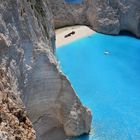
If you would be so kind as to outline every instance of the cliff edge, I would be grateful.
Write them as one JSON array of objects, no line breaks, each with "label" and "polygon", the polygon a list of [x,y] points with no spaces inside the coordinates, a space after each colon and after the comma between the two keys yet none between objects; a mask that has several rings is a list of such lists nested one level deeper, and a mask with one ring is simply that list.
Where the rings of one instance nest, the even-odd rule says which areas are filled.
[{"label": "cliff edge", "polygon": [[122,31],[128,31],[134,34],[138,37],[140,37],[140,1],[138,0],[126,0],[128,1],[122,0],[80,0],[82,1],[76,4],[70,2],[66,2],[66,0],[49,0],[49,6],[51,7],[54,18],[55,27],[57,28],[74,25],[87,25],[91,27],[95,31],[107,34],[112,34],[117,35]]},{"label": "cliff edge", "polygon": [[[44,140],[59,139],[63,140],[65,136],[77,136],[90,131],[91,119],[91,112],[87,108],[83,106],[68,80],[60,70],[54,55],[55,49],[55,38],[52,14],[47,0],[22,0],[18,1],[14,0],[9,0],[7,1],[0,1],[0,8],[0,55],[1,75],[0,79],[1,83],[0,102],[1,106],[0,131],[0,138],[3,140],[13,139],[18,140],[31,139],[35,139],[35,133],[31,124],[32,121],[36,134],[37,140]],[[55,132],[55,134],[59,131],[62,133],[63,137],[51,137]],[[27,115],[24,106],[26,107]]]}]

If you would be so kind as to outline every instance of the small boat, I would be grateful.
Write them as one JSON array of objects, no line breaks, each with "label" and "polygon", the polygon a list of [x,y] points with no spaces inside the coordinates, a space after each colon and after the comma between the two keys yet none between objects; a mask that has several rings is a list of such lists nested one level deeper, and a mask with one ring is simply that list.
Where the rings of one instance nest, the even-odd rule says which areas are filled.
[{"label": "small boat", "polygon": [[108,51],[104,51],[105,56],[106,55],[110,55],[110,52]]}]

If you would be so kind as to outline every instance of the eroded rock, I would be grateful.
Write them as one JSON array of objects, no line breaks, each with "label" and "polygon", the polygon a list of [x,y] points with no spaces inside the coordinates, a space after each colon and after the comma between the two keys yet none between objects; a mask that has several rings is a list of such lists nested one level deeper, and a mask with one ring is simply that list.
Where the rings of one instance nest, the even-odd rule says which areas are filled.
[{"label": "eroded rock", "polygon": [[[6,1],[1,1],[0,6],[0,50],[0,63],[6,71],[3,73],[10,72],[9,78],[11,79],[10,86],[8,87],[12,87],[12,93],[17,97],[21,96],[22,101],[18,100],[21,103],[17,102],[12,106],[18,107],[14,109],[17,110],[15,118],[13,120],[11,131],[16,131],[15,125],[21,121],[28,120],[22,108],[23,108],[22,100],[24,104],[28,113],[29,117],[33,124],[36,131],[37,136],[37,140],[46,140],[58,139],[51,136],[54,134],[61,134],[60,139],[63,140],[66,135],[75,136],[80,135],[84,133],[88,133],[90,131],[91,119],[91,112],[87,108],[82,105],[80,101],[67,78],[63,74],[60,70],[57,62],[54,55],[55,47],[55,38],[53,22],[53,18],[50,9],[48,6],[48,1],[40,0],[22,0],[18,1],[14,0],[10,0]],[[25,128],[25,139],[34,139],[34,132],[31,125],[29,128]],[[13,138],[7,130],[3,132],[1,128],[2,135],[4,139]],[[4,92],[0,97],[3,95],[9,96],[11,94]],[[78,117],[75,117],[70,113],[74,111]],[[11,102],[15,99],[8,98]],[[31,130],[29,133],[32,136],[28,136],[29,129]],[[13,133],[13,137],[17,137],[15,133]],[[9,125],[11,122],[5,122]],[[24,127],[24,122],[22,126],[18,127]],[[5,89],[7,87],[2,87]],[[21,132],[22,135],[24,132]]]},{"label": "eroded rock", "polygon": [[108,34],[119,34],[121,30],[122,31],[128,31],[134,34],[139,37],[140,37],[140,1],[138,0],[87,0],[83,0],[82,3],[78,4],[71,4],[64,1],[66,0],[49,0],[49,4],[52,9],[53,14],[54,18],[55,27],[57,28],[71,25],[80,24],[88,25],[94,30],[98,32],[100,32]]},{"label": "eroded rock", "polygon": [[21,101],[19,96],[17,93],[19,92],[14,93],[16,92],[12,89],[14,88],[12,84],[11,85],[10,70],[11,69],[7,70],[2,66],[4,65],[0,65],[1,66],[0,69],[0,140],[34,140],[36,139],[35,132],[33,128],[32,124],[28,118],[24,106]]}]

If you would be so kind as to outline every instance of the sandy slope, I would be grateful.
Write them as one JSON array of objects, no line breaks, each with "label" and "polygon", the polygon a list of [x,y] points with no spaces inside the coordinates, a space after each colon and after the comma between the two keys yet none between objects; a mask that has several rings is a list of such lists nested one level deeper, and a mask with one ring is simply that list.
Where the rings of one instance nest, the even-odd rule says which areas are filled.
[{"label": "sandy slope", "polygon": [[[92,34],[95,33],[95,32],[88,27],[87,26],[83,26],[77,25],[79,26],[72,26],[58,29],[54,32],[56,32],[56,47],[60,47],[61,46],[69,43],[78,39]],[[76,33],[66,38],[65,39],[65,35],[69,34],[70,33],[74,31]]]}]

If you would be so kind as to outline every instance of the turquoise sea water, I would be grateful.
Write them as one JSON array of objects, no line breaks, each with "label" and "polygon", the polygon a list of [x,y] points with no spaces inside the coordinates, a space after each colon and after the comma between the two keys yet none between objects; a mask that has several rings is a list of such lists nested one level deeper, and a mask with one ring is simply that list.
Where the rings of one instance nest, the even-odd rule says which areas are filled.
[{"label": "turquoise sea water", "polygon": [[64,0],[69,3],[76,4],[82,3],[83,0]]},{"label": "turquoise sea water", "polygon": [[75,138],[73,140],[140,140],[140,40],[131,37],[125,36],[110,36],[97,33],[95,34],[81,39],[57,49],[56,54],[60,62],[61,67],[63,71],[68,77],[77,93],[84,105],[88,106],[92,110],[93,116],[93,120],[91,133],[88,137],[87,135]]}]

